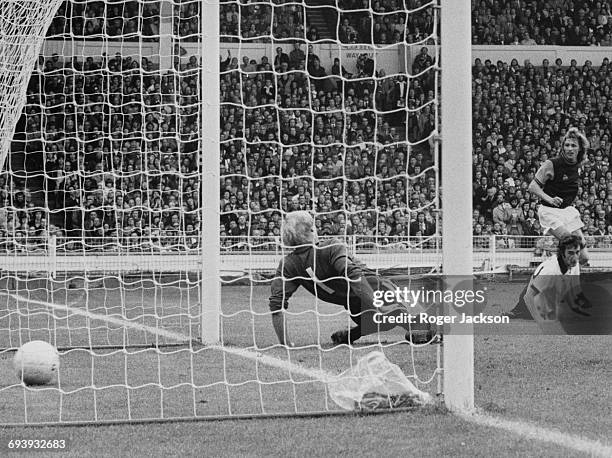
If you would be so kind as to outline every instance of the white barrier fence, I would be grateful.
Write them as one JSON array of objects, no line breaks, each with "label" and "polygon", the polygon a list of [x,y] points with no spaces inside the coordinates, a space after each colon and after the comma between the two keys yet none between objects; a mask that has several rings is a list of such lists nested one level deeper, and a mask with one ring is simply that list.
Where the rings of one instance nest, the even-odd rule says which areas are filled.
[{"label": "white barrier fence", "polygon": [[[199,247],[189,242],[189,237],[181,236],[162,239],[150,239],[146,242],[115,238],[71,239],[28,240],[24,243],[13,240],[0,240],[0,269],[17,272],[163,272],[200,271],[202,260]],[[343,239],[353,254],[370,268],[381,269],[413,269],[440,270],[442,257],[442,240],[438,237],[404,237],[348,236]],[[504,272],[512,268],[532,268],[556,251],[556,241],[548,237],[501,236],[474,237],[474,271],[495,272]],[[276,238],[224,237],[222,241],[221,271],[229,275],[253,271],[273,271],[284,253]],[[590,266],[600,268],[612,267],[612,238],[608,236],[587,237],[591,257]]]}]

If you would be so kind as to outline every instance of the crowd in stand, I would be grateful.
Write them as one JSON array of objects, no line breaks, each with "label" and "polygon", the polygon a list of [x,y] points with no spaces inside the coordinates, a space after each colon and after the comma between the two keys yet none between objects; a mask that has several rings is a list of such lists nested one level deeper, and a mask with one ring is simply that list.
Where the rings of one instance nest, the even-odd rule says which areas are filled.
[{"label": "crowd in stand", "polygon": [[[426,0],[393,0],[383,1],[345,0],[342,4],[338,32],[338,39],[344,43],[366,43],[383,45],[402,42],[417,43],[431,41],[436,19],[434,2]],[[372,14],[367,14],[371,9]]]},{"label": "crowd in stand", "polygon": [[[499,45],[515,45],[612,46],[612,10],[609,2],[597,0],[549,0],[545,1],[527,0],[474,0],[472,7],[472,44]],[[340,5],[337,38],[344,43],[370,43],[382,45],[402,42],[416,43],[430,41],[436,19],[434,2],[427,0],[393,0],[381,1],[359,0],[343,0]],[[79,38],[137,40],[141,37],[158,37],[160,33],[160,19],[161,1],[139,2],[70,1],[62,4],[48,31],[48,36],[73,36]],[[221,3],[220,34],[228,39],[236,41],[236,37],[257,41],[269,39],[305,38],[310,41],[320,40],[318,30],[308,24],[307,7],[288,0],[275,0],[273,5],[261,2],[227,0]],[[196,41],[199,31],[199,2],[194,0],[173,1],[176,36],[184,41]]]},{"label": "crowd in stand", "polygon": [[597,0],[550,0],[546,1],[524,0],[503,1],[499,0],[477,0],[473,2],[472,23],[472,44],[499,45],[550,45],[573,46],[612,46],[612,14],[610,2]]},{"label": "crowd in stand", "polygon": [[[221,65],[221,172],[223,176],[220,234],[240,237],[279,236],[280,210],[312,209],[321,215],[316,219],[321,234],[379,236],[432,235],[435,231],[435,216],[430,209],[437,196],[428,139],[434,127],[431,107],[416,111],[398,125],[397,107],[417,107],[433,100],[433,84],[427,73],[414,81],[409,91],[405,76],[386,77],[382,69],[374,76],[373,61],[363,54],[357,59],[355,74],[349,74],[336,63],[329,76],[312,49],[296,43],[287,55],[279,48],[274,59],[245,57],[241,66],[231,54]],[[50,231],[62,237],[83,237],[89,245],[119,241],[127,245],[143,240],[174,245],[182,234],[196,244],[199,202],[197,177],[197,59],[193,57],[175,73],[162,74],[147,58],[140,62],[118,55],[111,58],[64,61],[57,56],[40,61],[30,84],[25,115],[25,152],[30,158],[40,158],[36,169],[44,178],[44,201],[35,206],[26,189],[12,196],[24,199],[10,225],[0,223],[0,230],[16,231],[16,241],[26,237],[31,244]],[[433,62],[425,49],[415,62],[414,73]],[[39,213],[50,223],[50,229],[30,231]],[[407,208],[422,209],[418,224],[411,220]],[[40,205],[49,209],[51,214],[40,212]],[[246,110],[236,106],[244,99]],[[409,150],[405,132],[414,148]]]},{"label": "crowd in stand", "polygon": [[[70,1],[63,3],[48,30],[47,37],[71,36],[80,39],[120,39],[126,41],[145,39],[159,39],[162,1],[139,1],[130,0],[119,2],[89,1]],[[264,41],[272,36],[276,39],[301,38],[305,37],[304,20],[304,7],[288,0],[275,0],[274,6],[262,2],[236,1],[225,1],[220,4],[220,35],[231,41],[237,41],[237,37],[254,41]],[[171,5],[175,19],[172,30],[174,36],[184,42],[197,41],[200,33],[200,2],[196,0],[175,0]],[[306,31],[308,40],[314,41],[318,39],[315,28],[308,27]]]},{"label": "crowd in stand", "polygon": [[[62,4],[48,31],[48,36],[69,36],[88,39],[110,39],[137,40],[141,37],[160,37],[160,13],[163,1],[138,2],[128,0],[120,3],[97,1],[70,1]],[[341,3],[340,24],[337,31],[339,40],[346,43],[365,43],[388,44],[406,41],[410,43],[425,41],[433,33],[434,14],[433,4],[422,10],[421,6],[432,3],[424,0],[407,0],[408,8],[416,10],[407,15],[403,10],[403,0],[377,1],[372,6],[373,16],[363,13],[370,11],[369,0],[346,0]],[[292,0],[276,0],[272,3],[244,0],[230,0],[220,3],[220,35],[231,41],[237,41],[237,37],[255,42],[273,39],[305,38],[312,42],[320,40],[319,31],[308,23],[307,6],[298,4]],[[200,3],[195,0],[179,0],[172,3],[175,20],[174,28],[176,37],[183,41],[196,41],[200,32]]]},{"label": "crowd in stand", "polygon": [[[48,37],[70,36],[79,39],[112,39],[129,41],[138,40],[142,37],[159,37],[160,15],[161,1],[142,2],[134,1],[116,2],[94,1],[68,1],[62,3],[47,32]],[[180,7],[182,15],[191,3],[186,3]]]},{"label": "crowd in stand", "polygon": [[[89,241],[120,240],[127,244],[140,242],[141,237],[148,241],[166,240],[172,244],[178,236],[192,244],[191,238],[199,224],[198,141],[199,119],[197,90],[198,70],[193,59],[176,73],[161,73],[146,57],[139,61],[117,55],[109,58],[63,61],[57,56],[47,60],[41,60],[30,81],[25,112],[25,153],[30,162],[32,180],[38,175],[45,177],[42,184],[46,192],[37,201],[28,195],[27,185],[18,192],[5,196],[16,210],[12,218],[4,212],[4,221],[0,220],[0,231],[15,231],[17,241],[30,234],[35,242],[43,229],[63,237],[83,237]],[[35,223],[42,215],[50,224],[49,228],[38,227]],[[48,215],[41,208],[50,210]]]},{"label": "crowd in stand", "polygon": [[567,65],[559,59],[552,63],[545,59],[538,67],[526,60],[521,66],[515,58],[509,63],[476,60],[473,69],[473,95],[474,227],[474,235],[506,234],[515,235],[542,235],[542,229],[537,219],[537,200],[528,191],[529,184],[541,164],[560,152],[561,138],[570,126],[576,126],[587,135],[591,147],[582,166],[581,183],[575,204],[582,216],[588,236],[607,236],[598,241],[609,246],[612,234],[612,170],[610,166],[610,139],[612,135],[612,66],[606,57],[600,66],[595,66],[588,60],[580,64],[573,60]]},{"label": "crowd in stand", "polygon": [[[433,70],[415,78],[390,75],[365,54],[360,55],[351,74],[335,58],[333,66],[326,69],[308,42],[296,41],[289,52],[279,46],[273,56],[224,56],[221,65],[221,157],[220,234],[224,243],[232,246],[247,239],[254,244],[279,236],[282,211],[313,209],[320,235],[355,235],[384,243],[410,236],[427,237],[437,233],[439,215],[435,211],[439,188],[434,170],[434,144],[432,138],[436,123]],[[39,61],[28,89],[23,148],[32,167],[31,177],[42,177],[43,199],[33,196],[32,185],[5,173],[0,178],[0,235],[15,234],[11,239],[30,244],[43,243],[49,234],[85,239],[88,246],[110,243],[139,246],[192,248],[198,245],[200,199],[198,177],[199,156],[198,59],[194,56],[167,73],[146,58],[139,61],[119,55],[67,60],[56,55]],[[612,67],[606,58],[600,66],[587,62],[482,62],[476,58],[473,69],[474,236],[478,246],[487,247],[493,234],[501,247],[517,246],[512,236],[543,234],[537,218],[537,200],[526,190],[539,165],[559,152],[561,136],[570,125],[584,130],[591,143],[576,204],[584,220],[589,244],[612,242],[610,148]],[[340,41],[367,41],[373,30],[376,44],[396,40],[418,41],[426,35],[434,13],[426,6],[408,21],[387,2],[372,2],[374,25],[363,20],[363,1],[343,1]],[[272,31],[284,38],[304,35],[304,10],[293,4],[275,3],[275,8],[255,2],[222,3],[221,33],[255,39]],[[101,25],[97,17],[121,18],[131,7],[148,8],[152,16],[158,12],[160,2],[109,4],[92,2],[64,4],[51,33],[65,33],[68,15],[73,29],[80,19],[86,34],[109,33],[113,20]],[[178,29],[185,38],[197,32],[198,3],[181,2]],[[435,65],[432,57],[424,46],[408,71],[414,76]],[[473,14],[490,14],[499,7],[498,2],[484,2]],[[146,21],[127,22],[120,33],[144,30]],[[570,2],[550,2],[549,9],[574,12]],[[605,8],[595,2],[586,2],[580,17]],[[427,2],[413,2],[409,6],[415,9]]]},{"label": "crowd in stand", "polygon": [[[304,38],[306,33],[309,40],[315,41],[317,37],[311,35],[313,29],[309,27],[305,30],[305,7],[288,0],[276,0],[273,5],[257,2],[241,2],[240,6],[235,2],[225,2],[220,5],[221,15],[220,33],[223,38],[232,41],[237,41],[237,36],[243,40],[247,39],[251,42],[265,41],[272,37],[276,39]],[[196,16],[192,21],[192,29],[200,26]]]},{"label": "crowd in stand", "polygon": [[[274,58],[253,59],[245,56],[241,65],[231,54],[222,64],[221,89],[222,173],[228,175],[222,187],[221,236],[278,236],[281,211],[312,209],[320,215],[316,219],[321,235],[339,234],[386,237],[416,235],[428,236],[435,232],[435,217],[429,208],[436,199],[436,185],[433,177],[430,145],[426,142],[434,127],[433,113],[430,107],[415,111],[409,119],[398,120],[397,107],[424,105],[433,99],[432,81],[427,72],[408,89],[406,78],[402,76],[386,78],[383,68],[374,76],[373,61],[363,54],[358,58],[354,75],[342,70],[337,59],[328,74],[310,45],[306,50],[297,42],[289,54],[278,48]],[[422,208],[427,224],[410,226],[408,206],[413,209]],[[434,62],[423,55],[415,63],[414,73]],[[247,108],[244,113],[235,106],[243,100]],[[409,153],[405,132],[415,148]],[[250,230],[246,220],[249,212],[251,220]],[[346,218],[347,210],[352,217]]]}]

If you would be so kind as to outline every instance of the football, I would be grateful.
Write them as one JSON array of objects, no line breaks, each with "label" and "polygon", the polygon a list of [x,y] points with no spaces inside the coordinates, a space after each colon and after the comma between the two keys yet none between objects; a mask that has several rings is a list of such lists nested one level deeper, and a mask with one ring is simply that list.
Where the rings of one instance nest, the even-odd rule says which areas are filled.
[{"label": "football", "polygon": [[21,346],[16,353],[13,362],[14,368],[18,379],[27,385],[43,385],[51,383],[54,379],[60,364],[58,351],[54,346],[44,341],[31,341]]}]

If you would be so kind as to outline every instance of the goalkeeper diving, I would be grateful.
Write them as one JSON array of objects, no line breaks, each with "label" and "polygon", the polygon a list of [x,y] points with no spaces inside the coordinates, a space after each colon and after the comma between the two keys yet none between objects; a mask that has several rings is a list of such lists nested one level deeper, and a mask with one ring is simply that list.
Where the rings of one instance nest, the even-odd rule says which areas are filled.
[{"label": "goalkeeper diving", "polygon": [[288,214],[283,222],[282,231],[282,241],[284,246],[293,248],[292,252],[287,255],[281,261],[271,285],[271,295],[269,301],[273,325],[281,345],[293,346],[287,326],[284,311],[288,308],[289,300],[296,290],[301,286],[318,298],[326,302],[342,306],[349,311],[351,318],[355,325],[349,329],[340,329],[332,334],[331,339],[334,344],[352,344],[363,336],[400,326],[407,330],[406,339],[414,343],[425,343],[433,340],[433,333],[428,324],[413,323],[395,324],[394,320],[377,320],[375,316],[382,313],[387,316],[397,316],[410,312],[403,303],[387,303],[380,307],[374,306],[374,290],[396,290],[397,286],[388,279],[366,270],[347,254],[347,246],[338,240],[319,241],[315,231],[314,219],[308,211],[296,211]]}]

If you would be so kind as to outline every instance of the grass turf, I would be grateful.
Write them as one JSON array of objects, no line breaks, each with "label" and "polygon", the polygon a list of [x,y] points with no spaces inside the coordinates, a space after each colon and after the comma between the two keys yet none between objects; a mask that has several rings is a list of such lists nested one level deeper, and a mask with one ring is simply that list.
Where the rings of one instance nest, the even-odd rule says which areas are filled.
[{"label": "grass turf", "polygon": [[[10,370],[0,372],[0,413],[4,421],[23,418],[24,396],[28,396],[29,421],[55,421],[61,407],[62,420],[92,420],[94,410],[98,419],[143,418],[161,415],[180,416],[259,413],[264,405],[268,413],[335,409],[320,382],[207,348],[197,348],[195,354],[182,347],[167,347],[160,353],[150,349],[112,350],[96,351],[95,355],[80,349],[63,352],[60,385],[65,394],[61,398],[56,390],[24,391],[22,387],[9,388],[15,381]],[[211,456],[305,454],[400,455],[407,450],[419,450],[424,456],[457,455],[570,456],[569,450],[526,440],[504,432],[471,425],[438,409],[381,416],[265,419],[212,422],[93,427],[10,428],[1,432],[0,438],[43,435],[72,436],[71,453],[78,456],[122,454],[129,449],[134,455],[203,454]],[[609,441],[612,425],[610,384],[612,377],[609,337],[510,335],[476,336],[475,341],[476,403],[492,415],[521,420],[594,439]],[[353,349],[306,346],[318,341],[327,343],[330,333],[349,322],[341,308],[314,302],[307,294],[297,295],[292,305],[291,328],[296,344],[305,346],[288,352],[277,346],[265,308],[267,287],[228,286],[223,288],[224,341],[236,347],[254,347],[263,353],[301,365],[337,373],[349,367],[351,361],[373,348],[361,345]],[[119,288],[121,300],[113,296],[113,288],[89,292],[89,308],[105,313],[118,312],[152,326],[162,326],[195,336],[197,294],[180,288],[166,288],[162,291]],[[5,302],[7,312],[0,319],[4,347],[19,339],[45,338],[51,333],[81,343],[95,338],[106,343],[138,342],[149,343],[154,336],[136,330],[110,329],[99,321],[88,321],[81,317],[58,317],[52,320],[38,306]],[[401,331],[384,335],[387,356],[409,375],[428,380],[435,369],[435,346],[413,348],[402,342]],[[523,283],[497,283],[490,285],[496,296],[490,299],[509,309]],[[65,303],[77,303],[84,291],[63,291]],[[515,335],[534,325],[521,321],[510,324]],[[11,352],[0,353],[0,366],[10,365]],[[419,386],[434,393],[434,383]],[[23,335],[25,320],[32,331]],[[100,390],[91,390],[92,380]],[[66,323],[66,330],[56,324]]]},{"label": "grass turf", "polygon": [[436,410],[408,413],[368,416],[360,416],[208,422],[73,428],[40,428],[35,430],[23,428],[0,431],[0,440],[19,437],[66,437],[70,445],[67,456],[246,456],[250,457],[273,456],[405,456],[416,452],[420,456],[530,456],[554,457],[581,456],[559,446],[531,441],[496,429],[485,428],[461,421],[455,416]]}]

